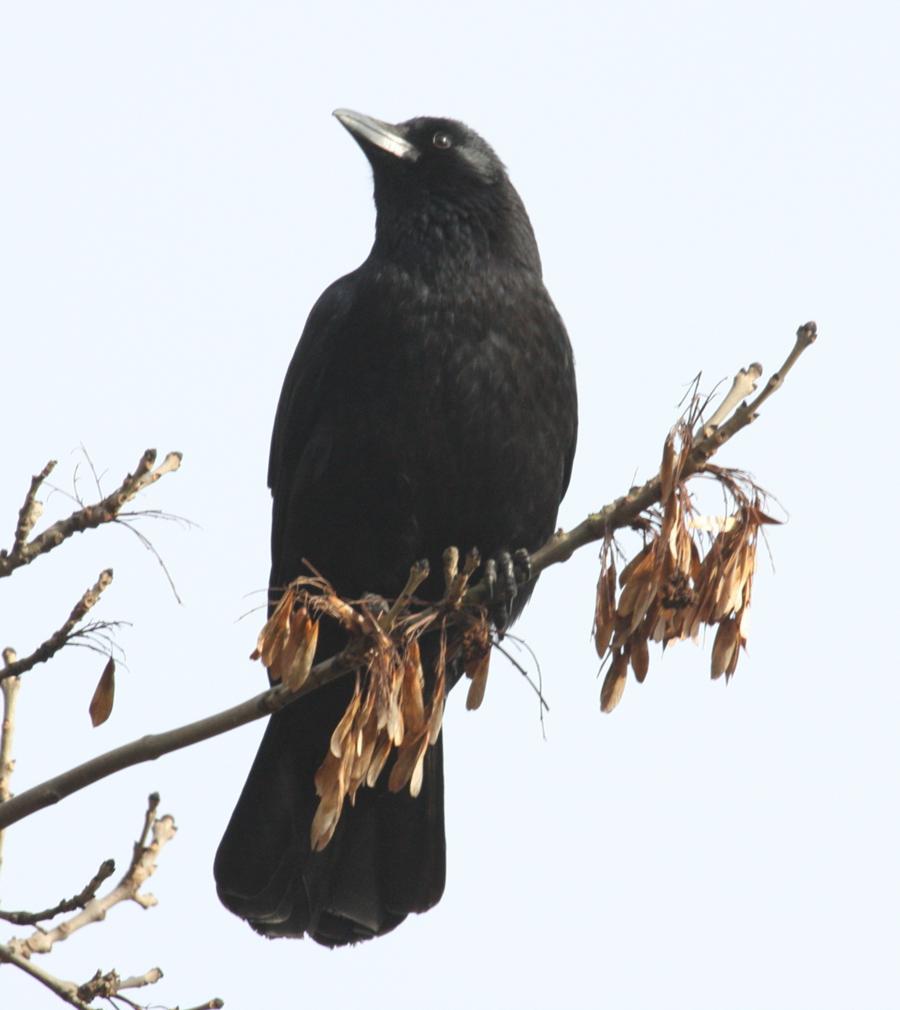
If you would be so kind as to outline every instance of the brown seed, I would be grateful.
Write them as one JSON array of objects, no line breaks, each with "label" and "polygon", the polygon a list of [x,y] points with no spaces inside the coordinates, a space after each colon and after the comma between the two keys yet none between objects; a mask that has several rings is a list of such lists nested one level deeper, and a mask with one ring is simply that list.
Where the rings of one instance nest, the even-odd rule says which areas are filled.
[{"label": "brown seed", "polygon": [[115,673],[116,665],[114,660],[111,656],[105,665],[89,705],[89,710],[92,726],[96,727],[104,723],[110,716],[113,708],[115,692]]},{"label": "brown seed", "polygon": [[720,622],[712,650],[711,665],[711,673],[712,679],[716,679],[729,670],[733,671],[737,661],[736,655],[740,645],[738,633],[737,623],[732,617]]},{"label": "brown seed", "polygon": [[601,712],[610,713],[618,704],[624,691],[628,665],[628,657],[623,650],[614,655],[609,669],[605,677],[601,690]]},{"label": "brown seed", "polygon": [[639,683],[643,683],[647,675],[649,668],[649,649],[648,642],[646,637],[636,637],[632,639],[630,653],[630,662],[636,679]]},{"label": "brown seed", "polygon": [[466,673],[472,680],[467,694],[466,703],[467,710],[475,710],[479,708],[484,698],[489,669],[490,651],[487,651],[472,664],[466,668]]},{"label": "brown seed", "polygon": [[598,656],[603,659],[610,644],[615,627],[616,610],[615,605],[616,573],[614,561],[610,561],[609,567],[602,571],[598,580],[596,596],[594,638],[595,646]]},{"label": "brown seed", "polygon": [[317,645],[319,622],[310,617],[305,607],[293,616],[289,641],[283,653],[287,660],[286,668],[282,677],[283,683],[292,692],[296,692],[305,682],[313,666]]},{"label": "brown seed", "polygon": [[414,639],[410,642],[403,660],[403,685],[401,697],[402,714],[406,726],[410,732],[418,733],[424,725],[425,717],[423,693],[424,683],[424,678],[418,641]]},{"label": "brown seed", "polygon": [[428,736],[423,732],[419,737],[415,738],[410,737],[398,751],[397,757],[388,780],[388,789],[392,792],[398,792],[411,782],[411,778],[421,755],[428,746]]},{"label": "brown seed", "polygon": [[392,749],[392,745],[390,740],[386,733],[381,733],[377,740],[371,761],[366,774],[366,783],[369,788],[373,787],[378,779]]},{"label": "brown seed", "polygon": [[668,503],[672,495],[675,483],[677,458],[675,448],[675,432],[671,430],[665,441],[660,472],[661,501],[664,506]]},{"label": "brown seed", "polygon": [[330,740],[330,752],[336,758],[342,758],[346,741],[350,733],[352,722],[360,707],[361,697],[359,678],[357,679],[355,691],[348,704],[343,715],[334,730]]},{"label": "brown seed", "polygon": [[619,587],[623,589],[636,573],[643,566],[651,569],[654,559],[650,556],[655,546],[655,538],[647,543],[637,555],[628,563],[619,576]]}]

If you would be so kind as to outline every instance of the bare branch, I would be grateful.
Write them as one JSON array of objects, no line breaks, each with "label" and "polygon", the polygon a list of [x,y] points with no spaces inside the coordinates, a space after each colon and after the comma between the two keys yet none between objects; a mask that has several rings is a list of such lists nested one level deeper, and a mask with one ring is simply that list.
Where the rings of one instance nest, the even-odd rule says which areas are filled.
[{"label": "bare branch", "polygon": [[116,520],[124,506],[140,492],[166,474],[178,470],[182,457],[179,452],[170,452],[155,470],[156,450],[148,449],[141,458],[133,474],[128,474],[113,492],[95,504],[82,507],[66,518],[58,521],[28,542],[27,539],[40,513],[35,510],[36,502],[34,497],[40,484],[53,467],[49,464],[33,481],[21,512],[12,549],[0,551],[0,577],[4,577],[43,554],[47,553],[75,534]]},{"label": "bare branch", "polygon": [[[85,628],[79,632],[74,630],[96,603],[102,593],[113,581],[113,569],[107,569],[101,572],[95,584],[87,589],[75,605],[63,626],[55,632],[30,655],[21,659],[17,659],[7,664],[0,674],[0,680],[18,676],[40,663],[46,662],[74,637],[85,632]],[[110,626],[107,624],[92,625],[90,630],[95,631]]]},{"label": "bare branch", "polygon": [[36,925],[40,922],[54,918],[58,915],[84,908],[87,903],[95,898],[97,891],[102,883],[115,872],[115,861],[107,858],[100,866],[97,872],[84,888],[77,894],[70,898],[61,900],[57,905],[40,912],[35,913],[24,911],[8,911],[0,910],[0,919],[17,926],[31,926]]},{"label": "bare branch", "polygon": [[[607,534],[632,525],[642,511],[661,501],[661,481],[659,474],[589,517],[570,531],[558,534],[531,556],[532,568],[534,575],[553,564],[567,560],[573,552],[588,543],[603,539]],[[700,471],[715,452],[739,431],[757,418],[759,407],[782,385],[786,375],[796,362],[802,352],[813,343],[817,336],[816,324],[810,321],[798,329],[795,345],[779,371],[773,374],[763,390],[751,404],[740,406],[730,419],[697,442],[682,472],[683,480]],[[482,599],[485,592],[482,586],[476,586],[466,597],[466,603]]]},{"label": "bare branch", "polygon": [[[48,953],[56,943],[64,940],[78,930],[104,919],[111,907],[130,899],[144,908],[149,908],[156,904],[156,899],[150,894],[142,893],[140,889],[156,868],[156,860],[163,846],[174,837],[176,830],[174,820],[169,814],[157,819],[156,812],[159,801],[158,794],[151,794],[140,839],[135,845],[131,864],[119,883],[103,897],[91,899],[79,913],[49,930],[38,929],[26,939],[15,938],[9,942],[9,949],[26,960],[36,953]],[[152,832],[152,841],[146,845],[148,836]]]},{"label": "bare branch", "polygon": [[[125,990],[141,988],[158,982],[163,976],[161,969],[156,966],[139,975],[123,977],[115,970],[104,972],[98,969],[88,981],[80,985],[56,977],[34,963],[31,956],[36,953],[48,953],[56,943],[65,939],[80,928],[104,920],[109,909],[124,901],[133,900],[146,909],[157,903],[152,895],[142,893],[140,889],[156,868],[156,861],[161,849],[174,835],[176,830],[173,819],[168,815],[158,818],[159,795],[155,793],[149,797],[139,839],[135,844],[128,869],[118,884],[104,897],[97,899],[94,895],[101,882],[115,870],[111,859],[102,864],[94,878],[80,894],[48,911],[31,916],[31,925],[36,919],[51,917],[77,906],[83,906],[83,911],[51,930],[39,929],[27,939],[14,938],[7,944],[0,944],[0,963],[12,964],[39,982],[71,1006],[84,1010],[97,998],[120,1002],[136,1009],[139,1005],[123,994]],[[221,1000],[213,999],[203,1005],[211,1008],[224,1006]],[[17,912],[3,916],[13,922]]]},{"label": "bare branch", "polygon": [[43,510],[41,503],[36,500],[36,495],[41,485],[51,473],[57,464],[55,460],[51,460],[45,466],[41,472],[33,477],[29,490],[19,514],[15,532],[12,553],[15,554],[23,549],[34,526],[41,515]]},{"label": "bare branch", "polygon": [[123,989],[141,988],[145,986],[155,984],[164,976],[161,968],[155,967],[139,976],[131,976],[123,980],[114,969],[104,974],[98,969],[92,978],[78,987],[77,994],[79,998],[89,1002],[96,998],[103,998],[108,1000],[118,995]]},{"label": "bare branch", "polygon": [[340,654],[316,665],[301,689],[294,693],[280,685],[219,713],[162,733],[148,735],[103,754],[17,795],[0,805],[0,828],[6,827],[39,810],[56,803],[70,794],[121,770],[197,743],[269,715],[298,698],[348,672],[352,668]]},{"label": "bare branch", "polygon": [[708,434],[728,418],[737,405],[756,389],[757,381],[763,373],[762,365],[753,362],[747,369],[741,369],[734,378],[731,389],[712,416],[704,426],[704,433]]}]

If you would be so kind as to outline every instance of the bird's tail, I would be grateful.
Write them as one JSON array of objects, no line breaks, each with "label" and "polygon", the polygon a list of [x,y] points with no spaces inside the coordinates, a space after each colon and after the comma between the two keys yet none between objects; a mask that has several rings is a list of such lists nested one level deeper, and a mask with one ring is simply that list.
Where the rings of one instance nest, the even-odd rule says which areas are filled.
[{"label": "bird's tail", "polygon": [[334,947],[382,935],[396,927],[411,912],[424,912],[441,898],[445,877],[442,747],[440,738],[426,756],[422,789],[418,797],[387,791],[388,767],[374,788],[360,788],[354,806],[346,803],[332,841],[320,852],[310,851],[310,826],[318,803],[313,777],[326,754],[330,735],[346,706],[353,686],[345,680],[332,683],[272,715],[246,783],[217,852],[214,869],[218,893],[224,905],[267,936],[310,936],[318,942]]}]

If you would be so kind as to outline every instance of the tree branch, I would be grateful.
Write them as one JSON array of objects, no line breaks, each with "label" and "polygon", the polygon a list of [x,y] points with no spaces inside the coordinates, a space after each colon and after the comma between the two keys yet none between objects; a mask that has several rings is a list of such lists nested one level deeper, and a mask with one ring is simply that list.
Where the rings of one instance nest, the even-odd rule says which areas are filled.
[{"label": "tree branch", "polygon": [[50,460],[45,466],[41,472],[33,477],[22,507],[19,513],[18,520],[15,532],[12,553],[14,554],[21,553],[33,528],[43,511],[43,505],[36,500],[36,495],[41,485],[51,473],[58,463],[54,460]]},{"label": "tree branch", "polygon": [[[84,633],[84,629],[74,632],[76,625],[80,623],[95,604],[104,590],[110,585],[113,579],[113,569],[105,569],[100,574],[95,584],[87,589],[73,608],[65,623],[44,642],[29,656],[9,662],[0,673],[0,681],[13,677],[17,677],[40,663],[48,661],[72,638]],[[97,629],[97,625],[92,625],[93,630]]]},{"label": "tree branch", "polygon": [[293,694],[281,685],[274,687],[222,712],[162,733],[147,735],[103,754],[19,794],[0,805],[0,830],[39,810],[56,803],[70,794],[128,767],[151,760],[221,734],[273,713],[294,700],[348,672],[351,668],[342,654],[316,665],[301,689]]},{"label": "tree branch", "polygon": [[77,894],[70,898],[62,900],[52,907],[40,912],[34,913],[23,911],[8,911],[0,910],[0,919],[17,926],[31,926],[36,925],[40,922],[54,918],[58,915],[79,909],[83,909],[88,902],[95,898],[97,891],[102,883],[115,872],[115,862],[111,859],[107,859],[102,863],[97,872],[85,887]]},{"label": "tree branch", "polygon": [[[49,953],[55,944],[67,938],[78,930],[104,919],[111,908],[124,901],[133,900],[144,908],[149,908],[156,904],[156,900],[151,894],[143,894],[140,889],[156,868],[156,860],[163,846],[174,837],[177,830],[172,816],[155,817],[159,801],[158,794],[151,794],[141,836],[135,844],[132,859],[128,869],[116,886],[103,897],[91,899],[79,913],[50,930],[38,929],[26,939],[14,938],[7,946],[15,954],[22,958],[29,959],[33,953]],[[146,844],[151,832],[153,841]]]},{"label": "tree branch", "polygon": [[[293,692],[279,685],[219,713],[162,733],[147,735],[88,761],[24,792],[0,805],[0,829],[50,805],[95,782],[124,769],[205,740],[275,712],[299,698],[358,668],[360,659],[346,651],[314,666],[300,689]],[[661,501],[661,479],[659,474],[591,515],[570,531],[558,533],[531,556],[532,578],[552,565],[564,562],[579,548],[602,539],[619,529],[633,525],[642,512]],[[803,352],[816,338],[816,324],[811,322],[799,327],[795,344],[780,370],[771,377],[763,391],[749,404],[743,403],[728,420],[704,434],[696,443],[681,472],[682,480],[702,471],[713,454],[739,431],[757,418],[759,407],[782,385],[785,377]],[[462,601],[463,606],[479,603],[487,598],[488,591],[483,582],[467,591]]]},{"label": "tree branch", "polygon": [[180,468],[182,456],[177,452],[170,452],[155,470],[156,450],[148,448],[141,458],[133,475],[129,473],[112,493],[93,505],[83,506],[66,518],[56,522],[31,540],[27,539],[41,513],[41,507],[35,496],[40,485],[56,464],[51,460],[40,474],[34,477],[20,513],[12,549],[0,551],[0,578],[9,576],[13,571],[55,548],[74,534],[117,520],[121,509],[141,491],[166,474]]}]

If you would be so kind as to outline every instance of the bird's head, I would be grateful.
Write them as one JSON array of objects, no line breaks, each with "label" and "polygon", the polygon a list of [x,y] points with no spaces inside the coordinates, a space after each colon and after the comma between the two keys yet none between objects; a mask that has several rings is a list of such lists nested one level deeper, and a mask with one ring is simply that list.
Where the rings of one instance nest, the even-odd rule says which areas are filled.
[{"label": "bird's head", "polygon": [[333,114],[358,142],[373,169],[377,221],[376,241],[385,246],[406,244],[406,239],[440,247],[446,254],[453,250],[467,254],[512,255],[520,264],[540,271],[540,263],[530,224],[520,199],[508,178],[505,167],[489,144],[466,124],[449,118],[417,117],[395,125],[346,109],[338,109]]}]

